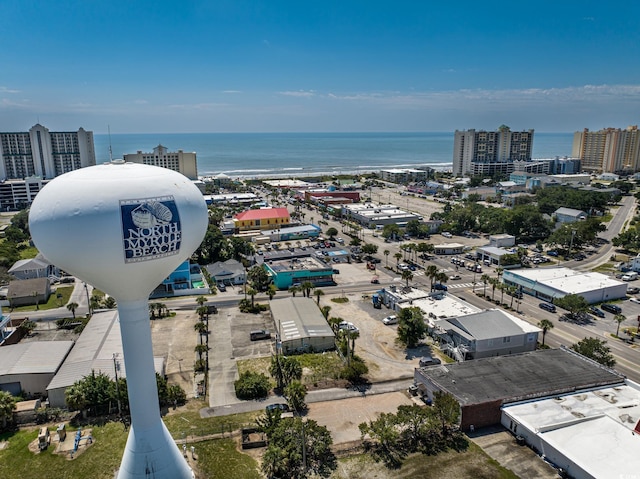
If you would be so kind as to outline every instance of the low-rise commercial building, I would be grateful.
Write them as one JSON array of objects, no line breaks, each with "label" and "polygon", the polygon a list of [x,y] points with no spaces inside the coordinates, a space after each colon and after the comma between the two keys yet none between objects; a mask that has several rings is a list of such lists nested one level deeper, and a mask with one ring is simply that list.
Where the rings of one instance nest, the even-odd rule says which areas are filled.
[{"label": "low-rise commercial building", "polygon": [[368,228],[374,228],[377,226],[383,226],[389,224],[396,224],[399,226],[405,226],[410,221],[414,220],[423,221],[422,217],[416,214],[402,210],[392,204],[382,205],[376,205],[372,203],[367,203],[363,204],[342,205],[342,215],[346,218]]},{"label": "low-rise commercial building", "polygon": [[463,361],[475,359],[526,352],[535,350],[541,329],[526,322],[502,310],[496,309],[491,309],[483,311],[444,319],[436,321],[432,334],[440,343],[440,348],[447,354],[458,361]]},{"label": "low-rise commercial building", "polygon": [[627,284],[600,273],[594,272],[581,272],[572,270],[568,268],[535,268],[528,269],[504,270],[503,275],[503,280],[506,284],[515,286],[521,291],[546,301],[551,301],[555,298],[563,297],[569,294],[576,294],[584,297],[587,302],[592,304],[626,297]]},{"label": "low-rise commercial building", "polygon": [[263,263],[262,265],[272,279],[273,283],[278,289],[282,290],[290,288],[293,284],[301,284],[305,282],[310,282],[317,286],[330,285],[336,284],[333,277],[333,266],[317,259],[313,257],[299,257],[297,258],[282,260],[270,260]]},{"label": "low-rise commercial building", "polygon": [[437,255],[453,255],[462,254],[464,251],[465,245],[457,243],[446,243],[444,244],[434,245],[434,253]]},{"label": "low-rise commercial building", "polygon": [[285,227],[290,224],[290,216],[287,208],[262,208],[258,209],[253,209],[237,214],[233,219],[236,231],[239,232],[254,230],[268,230]]},{"label": "low-rise commercial building", "polygon": [[291,297],[289,298],[274,299],[270,303],[270,311],[278,332],[278,340],[277,345],[279,352],[286,354],[308,352],[320,352],[335,349],[335,335],[317,305],[312,298],[300,297]]},{"label": "low-rise commercial building", "polygon": [[585,212],[580,210],[569,208],[561,207],[556,210],[553,215],[558,223],[571,223],[586,220],[589,215]]}]

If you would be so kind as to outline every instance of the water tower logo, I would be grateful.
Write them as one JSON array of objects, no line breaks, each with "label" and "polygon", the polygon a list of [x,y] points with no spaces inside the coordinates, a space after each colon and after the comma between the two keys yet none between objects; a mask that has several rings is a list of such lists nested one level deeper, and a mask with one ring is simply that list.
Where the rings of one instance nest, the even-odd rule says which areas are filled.
[{"label": "water tower logo", "polygon": [[176,254],[179,252],[182,234],[179,214],[173,196],[165,196],[155,198],[120,200],[120,207],[123,231],[123,242],[125,257],[125,263],[133,263],[151,260]]}]

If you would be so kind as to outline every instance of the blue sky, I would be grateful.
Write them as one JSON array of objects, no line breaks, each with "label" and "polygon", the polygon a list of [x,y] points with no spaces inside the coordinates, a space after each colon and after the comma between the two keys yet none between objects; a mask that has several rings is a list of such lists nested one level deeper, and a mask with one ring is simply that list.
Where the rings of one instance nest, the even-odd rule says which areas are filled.
[{"label": "blue sky", "polygon": [[174,132],[414,131],[452,131],[456,129],[493,129],[504,123],[515,129],[534,129],[541,132],[570,132],[584,128],[623,127],[640,122],[639,1],[607,7],[601,1],[581,0],[520,2],[363,1],[210,0],[196,1],[97,0],[67,1],[0,0],[0,131],[25,131],[38,121],[54,131],[83,128],[104,134],[110,124],[112,133]]}]

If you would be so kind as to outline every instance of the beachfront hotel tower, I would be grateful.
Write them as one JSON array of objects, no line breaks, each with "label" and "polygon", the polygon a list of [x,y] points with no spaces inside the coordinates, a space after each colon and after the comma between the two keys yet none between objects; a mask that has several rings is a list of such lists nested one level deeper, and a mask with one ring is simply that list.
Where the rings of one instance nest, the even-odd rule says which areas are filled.
[{"label": "beachfront hotel tower", "polygon": [[176,152],[169,152],[167,148],[160,144],[152,150],[153,152],[144,153],[140,150],[133,154],[125,154],[123,158],[125,162],[137,163],[166,168],[180,173],[192,180],[198,180],[196,152],[185,152],[181,149]]},{"label": "beachfront hotel tower", "polygon": [[474,175],[493,175],[497,173],[511,174],[514,170],[514,161],[531,161],[534,130],[520,131],[511,131],[508,126],[502,125],[495,131],[488,131],[471,129],[462,131],[456,130],[454,140],[453,165],[453,174],[457,176]]},{"label": "beachfront hotel tower", "polygon": [[598,173],[607,172],[612,173],[635,172],[640,170],[640,132],[637,125],[622,129],[608,128],[597,131],[591,131],[587,129],[574,133],[572,156],[581,160],[583,170]]},{"label": "beachfront hotel tower", "polygon": [[23,180],[30,177],[39,177],[43,179],[50,179],[71,171],[88,166],[95,165],[95,153],[93,133],[82,128],[77,131],[59,132],[52,132],[40,124],[36,124],[27,132],[0,132],[0,180]]}]

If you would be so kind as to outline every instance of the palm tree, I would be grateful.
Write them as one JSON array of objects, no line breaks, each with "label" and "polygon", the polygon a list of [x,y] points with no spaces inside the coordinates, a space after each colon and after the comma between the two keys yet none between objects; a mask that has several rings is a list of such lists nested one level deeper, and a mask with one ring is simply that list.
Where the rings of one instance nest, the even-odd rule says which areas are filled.
[{"label": "palm tree", "polygon": [[75,318],[75,312],[79,305],[77,304],[79,303],[71,302],[67,304],[66,308],[71,312],[72,312],[73,318],[74,320]]},{"label": "palm tree", "polygon": [[397,262],[396,268],[398,271],[399,267],[399,262],[402,257],[402,254],[399,252],[398,252],[394,254],[394,258],[395,258]]},{"label": "palm tree", "polygon": [[438,272],[434,277],[434,278],[437,282],[442,284],[447,282],[449,278],[448,277],[445,272]]},{"label": "palm tree", "polygon": [[499,283],[498,279],[494,278],[490,278],[489,281],[492,287],[492,301],[496,300],[495,299],[495,290]]},{"label": "palm tree", "polygon": [[619,332],[620,324],[627,319],[626,316],[625,316],[621,314],[616,314],[614,317],[614,321],[618,322],[617,323],[616,337],[618,336]]},{"label": "palm tree", "polygon": [[199,306],[203,306],[206,302],[208,298],[202,295],[198,296],[197,296],[195,300],[198,305]]},{"label": "palm tree", "polygon": [[503,298],[505,289],[507,288],[507,285],[503,283],[499,283],[498,286],[498,287],[501,292],[501,297],[500,301],[502,305],[503,302]]},{"label": "palm tree", "polygon": [[438,268],[437,266],[432,264],[427,267],[425,271],[425,276],[429,278],[430,280],[430,289],[433,290],[433,285],[435,276],[438,274]]},{"label": "palm tree", "polygon": [[309,281],[305,281],[300,285],[304,294],[306,297],[310,297],[311,290],[315,288],[315,284]]},{"label": "palm tree", "polygon": [[202,335],[206,334],[207,330],[207,327],[205,323],[203,322],[198,322],[194,324],[194,330],[200,334],[201,335]]},{"label": "palm tree", "polygon": [[331,309],[331,306],[327,305],[325,305],[320,308],[321,312],[326,320],[328,319],[328,316]]},{"label": "palm tree", "polygon": [[291,285],[293,286],[289,287],[288,292],[292,293],[293,297],[295,297],[297,293],[301,291],[301,289],[299,285]]},{"label": "palm tree", "polygon": [[328,322],[334,333],[337,333],[339,324],[343,321],[343,319],[339,317],[332,317],[330,318],[329,318]]},{"label": "palm tree", "polygon": [[483,294],[484,297],[486,297],[486,288],[487,284],[491,278],[490,277],[488,274],[483,274],[480,278],[484,285]]},{"label": "palm tree", "polygon": [[105,298],[104,303],[105,308],[109,309],[113,309],[116,308],[117,304],[115,298],[111,297],[113,296],[109,296]]},{"label": "palm tree", "polygon": [[276,294],[277,290],[276,286],[272,283],[268,285],[266,293],[268,295],[270,302]]},{"label": "palm tree", "polygon": [[317,300],[317,304],[319,307],[319,301],[321,296],[325,294],[324,293],[321,289],[315,289],[314,292],[315,297],[316,296]]},{"label": "palm tree", "polygon": [[495,271],[496,271],[497,276],[498,280],[499,280],[504,270],[505,269],[501,267],[497,267]]},{"label": "palm tree", "polygon": [[548,319],[544,319],[538,322],[538,327],[542,329],[543,334],[542,339],[542,346],[546,345],[545,344],[545,340],[546,334],[549,330],[554,328],[554,324],[549,320]]},{"label": "palm tree", "polygon": [[406,270],[404,271],[403,271],[401,276],[404,281],[405,279],[406,283],[406,287],[408,287],[409,281],[413,279],[413,275],[411,271],[410,270]]},{"label": "palm tree", "polygon": [[251,287],[247,290],[247,294],[251,297],[251,303],[252,309],[254,306],[254,299],[255,297],[258,292],[257,290]]},{"label": "palm tree", "polygon": [[195,346],[194,350],[198,355],[199,359],[202,359],[202,355],[206,353],[208,350],[209,349],[207,345],[205,344],[199,344]]},{"label": "palm tree", "polygon": [[385,265],[388,269],[388,257],[390,253],[391,252],[387,249],[385,249],[383,253],[385,255],[385,259],[386,263]]}]

